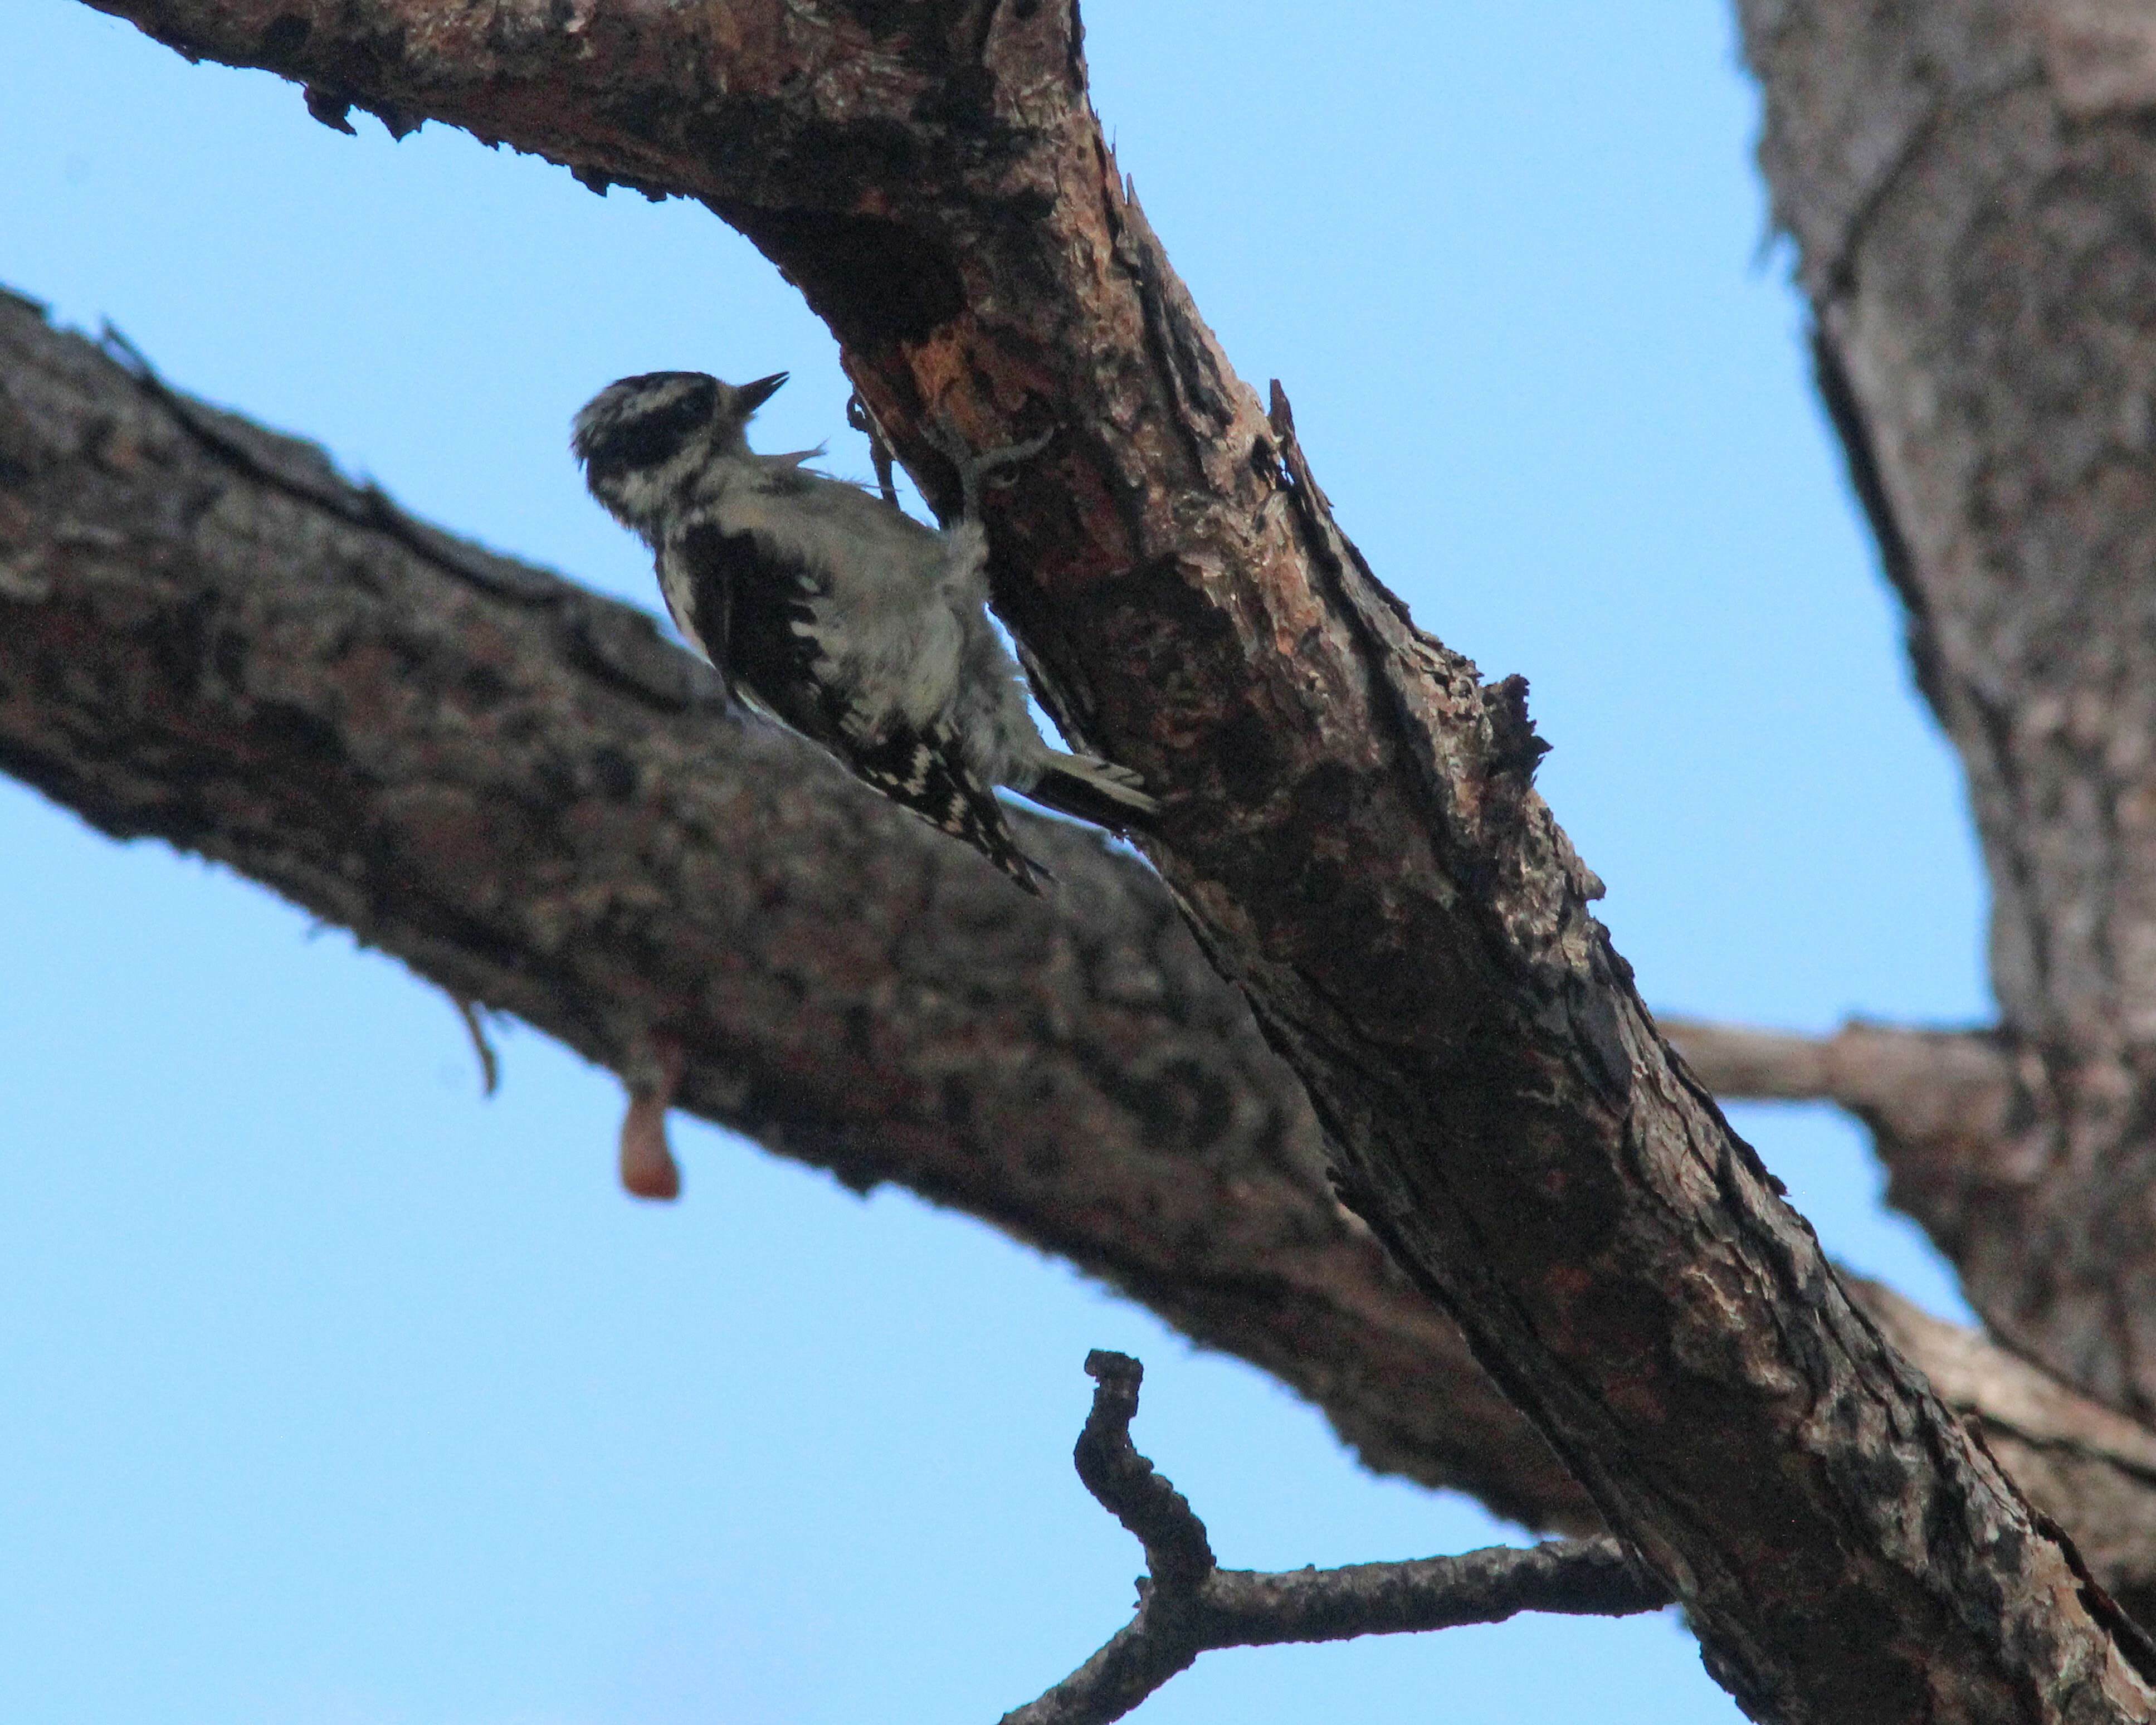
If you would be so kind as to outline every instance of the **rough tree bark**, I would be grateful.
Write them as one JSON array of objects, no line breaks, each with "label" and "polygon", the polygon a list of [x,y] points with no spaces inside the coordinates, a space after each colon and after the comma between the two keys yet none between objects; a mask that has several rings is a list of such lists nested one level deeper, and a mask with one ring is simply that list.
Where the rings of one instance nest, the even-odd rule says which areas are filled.
[{"label": "rough tree bark", "polygon": [[[747,5],[709,13],[506,4],[481,15],[392,0],[339,6],[145,0],[112,7],[184,49],[300,78],[323,116],[358,100],[398,125],[439,116],[607,176],[702,198],[773,256],[836,331],[855,384],[909,456],[925,409],[942,408],[983,446],[1054,426],[1061,434],[993,518],[998,598],[1065,726],[1142,769],[1170,798],[1155,860],[1216,964],[1242,985],[1314,1101],[1353,1199],[1421,1286],[1453,1310],[1480,1356],[1604,1511],[1683,1598],[1710,1666],[1755,1714],[1778,1718],[2144,1717],[2140,1641],[1835,1281],[1806,1230],[1658,1036],[1585,903],[1594,888],[1530,786],[1536,747],[1517,682],[1484,688],[1471,666],[1414,629],[1334,528],[1278,398],[1269,415],[1231,376],[1113,169],[1085,99],[1075,15],[1058,5],[834,11]],[[649,1024],[686,1003],[656,989]]]}]

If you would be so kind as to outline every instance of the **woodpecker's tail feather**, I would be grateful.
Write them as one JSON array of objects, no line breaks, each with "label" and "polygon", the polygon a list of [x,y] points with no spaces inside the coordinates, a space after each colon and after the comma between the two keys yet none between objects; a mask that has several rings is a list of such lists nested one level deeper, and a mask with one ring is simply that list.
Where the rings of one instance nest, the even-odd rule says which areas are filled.
[{"label": "woodpecker's tail feather", "polygon": [[1019,849],[1006,822],[998,834],[963,834],[986,858],[1026,892],[1037,897],[1043,896],[1045,884],[1056,878],[1046,865]]},{"label": "woodpecker's tail feather", "polygon": [[947,728],[939,726],[923,734],[895,725],[883,735],[856,743],[842,761],[857,777],[915,815],[974,848],[1026,891],[1039,896],[1048,870],[1020,850],[994,790],[973,776]]},{"label": "woodpecker's tail feather", "polygon": [[1132,770],[1091,757],[1058,753],[1034,783],[1022,793],[1047,808],[1120,834],[1131,829],[1150,830],[1150,818],[1159,810],[1158,800],[1144,790],[1142,778]]}]

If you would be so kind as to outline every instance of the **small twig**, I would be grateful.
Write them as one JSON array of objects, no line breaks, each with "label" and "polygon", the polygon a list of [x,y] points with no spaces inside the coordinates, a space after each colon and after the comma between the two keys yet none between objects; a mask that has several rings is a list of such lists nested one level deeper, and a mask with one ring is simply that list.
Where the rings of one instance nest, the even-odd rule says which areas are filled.
[{"label": "small twig", "polygon": [[1218,1569],[1204,1525],[1179,1492],[1130,1443],[1128,1426],[1137,1410],[1143,1368],[1127,1355],[1096,1349],[1085,1363],[1097,1389],[1073,1460],[1088,1491],[1144,1544],[1151,1575],[1140,1582],[1141,1605],[1134,1620],[1074,1673],[1034,1702],[1004,1716],[1003,1725],[1104,1725],[1123,1716],[1205,1651],[1230,1646],[1311,1642],[1501,1621],[1522,1610],[1619,1616],[1657,1609],[1671,1602],[1670,1592],[1615,1538],[1549,1542],[1528,1548],[1493,1548],[1452,1557],[1270,1574]]},{"label": "small twig", "polygon": [[464,995],[452,993],[449,997],[459,1014],[481,1068],[484,1096],[490,1099],[497,1093],[500,1076],[499,1061],[475,1002]]},{"label": "small twig", "polygon": [[882,500],[894,507],[899,506],[894,479],[894,457],[890,446],[858,393],[850,396],[846,410],[849,424],[867,438]]}]

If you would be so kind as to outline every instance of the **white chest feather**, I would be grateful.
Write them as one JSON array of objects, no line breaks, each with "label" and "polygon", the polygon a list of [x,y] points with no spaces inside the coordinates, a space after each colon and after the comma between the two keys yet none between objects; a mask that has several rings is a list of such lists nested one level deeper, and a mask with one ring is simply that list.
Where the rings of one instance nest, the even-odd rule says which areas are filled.
[{"label": "white chest feather", "polygon": [[690,648],[708,663],[712,663],[711,654],[695,621],[693,591],[690,573],[685,559],[677,553],[669,553],[658,558],[659,572],[663,597],[673,621]]}]

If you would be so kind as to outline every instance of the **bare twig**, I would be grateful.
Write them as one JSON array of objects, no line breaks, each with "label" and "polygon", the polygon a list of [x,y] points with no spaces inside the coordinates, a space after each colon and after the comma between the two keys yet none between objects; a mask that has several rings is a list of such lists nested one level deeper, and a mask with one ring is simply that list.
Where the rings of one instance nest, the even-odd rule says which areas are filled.
[{"label": "bare twig", "polygon": [[467,1033],[481,1070],[484,1095],[490,1099],[498,1092],[500,1075],[499,1060],[481,1017],[482,1006],[468,996],[453,993],[449,995]]},{"label": "bare twig", "polygon": [[1097,1383],[1092,1406],[1074,1452],[1074,1466],[1090,1493],[1142,1543],[1155,1588],[1182,1594],[1198,1588],[1217,1566],[1204,1525],[1180,1493],[1132,1445],[1128,1427],[1137,1409],[1143,1368],[1137,1359],[1116,1352],[1096,1349],[1089,1353],[1084,1368]]},{"label": "bare twig", "polygon": [[1141,1605],[1133,1620],[1074,1673],[1035,1701],[1006,1715],[1002,1725],[1101,1725],[1122,1717],[1207,1650],[1316,1641],[1499,1621],[1522,1610],[1619,1616],[1660,1608],[1671,1597],[1621,1543],[1611,1538],[1552,1542],[1528,1548],[1493,1548],[1453,1557],[1274,1573],[1218,1569],[1204,1525],[1179,1492],[1131,1444],[1128,1426],[1137,1410],[1143,1368],[1134,1358],[1096,1349],[1085,1364],[1097,1389],[1073,1459],[1088,1491],[1144,1544],[1150,1574],[1139,1584]]}]

